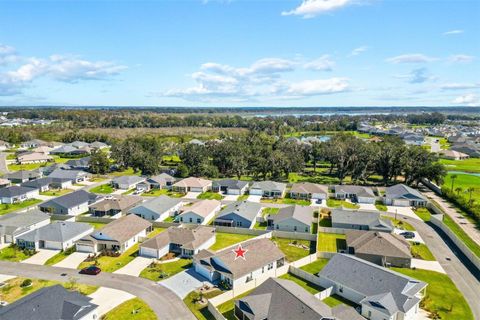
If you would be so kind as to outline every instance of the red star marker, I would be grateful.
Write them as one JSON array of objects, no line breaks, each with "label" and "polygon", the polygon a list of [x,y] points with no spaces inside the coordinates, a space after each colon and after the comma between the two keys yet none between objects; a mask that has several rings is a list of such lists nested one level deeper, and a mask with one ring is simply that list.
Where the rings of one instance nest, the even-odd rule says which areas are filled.
[{"label": "red star marker", "polygon": [[243,258],[245,261],[245,255],[248,250],[249,249],[243,249],[240,243],[237,248],[232,250],[235,254],[235,260],[237,260],[239,258]]}]

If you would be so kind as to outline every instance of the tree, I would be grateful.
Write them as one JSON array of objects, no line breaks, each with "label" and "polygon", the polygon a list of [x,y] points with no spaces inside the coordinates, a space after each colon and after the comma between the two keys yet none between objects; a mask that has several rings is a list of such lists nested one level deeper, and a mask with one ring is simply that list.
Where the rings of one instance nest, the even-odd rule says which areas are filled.
[{"label": "tree", "polygon": [[450,176],[451,182],[451,191],[453,191],[454,187],[454,183],[456,179],[458,176],[455,174],[454,174]]},{"label": "tree", "polygon": [[110,161],[107,154],[104,152],[100,150],[93,150],[91,154],[89,165],[89,169],[91,173],[98,174],[106,174],[110,169]]},{"label": "tree", "polygon": [[458,197],[460,193],[460,192],[464,190],[460,187],[456,187],[455,190],[457,194]]}]

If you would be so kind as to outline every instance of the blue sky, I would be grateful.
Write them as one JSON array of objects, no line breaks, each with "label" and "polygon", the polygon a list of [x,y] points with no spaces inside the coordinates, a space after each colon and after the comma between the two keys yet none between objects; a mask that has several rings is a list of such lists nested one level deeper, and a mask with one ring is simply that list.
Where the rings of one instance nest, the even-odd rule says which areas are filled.
[{"label": "blue sky", "polygon": [[367,0],[213,1],[191,1],[0,1],[0,105],[108,105],[131,106],[343,106],[480,105],[480,1]]}]

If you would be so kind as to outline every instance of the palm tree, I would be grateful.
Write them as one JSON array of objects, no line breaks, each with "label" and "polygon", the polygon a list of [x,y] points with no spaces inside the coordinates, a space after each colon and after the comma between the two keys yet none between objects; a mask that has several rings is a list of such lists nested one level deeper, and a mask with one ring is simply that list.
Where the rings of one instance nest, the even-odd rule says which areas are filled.
[{"label": "palm tree", "polygon": [[457,197],[461,191],[462,191],[464,190],[460,187],[456,187],[458,188],[455,188],[456,193],[457,191]]},{"label": "palm tree", "polygon": [[450,178],[451,178],[451,191],[453,191],[454,186],[454,182],[455,180],[458,176],[456,174],[452,174]]},{"label": "palm tree", "polygon": [[473,187],[469,187],[467,190],[468,193],[469,191],[469,203],[471,207],[473,203],[472,200],[472,194],[475,190],[475,188]]}]

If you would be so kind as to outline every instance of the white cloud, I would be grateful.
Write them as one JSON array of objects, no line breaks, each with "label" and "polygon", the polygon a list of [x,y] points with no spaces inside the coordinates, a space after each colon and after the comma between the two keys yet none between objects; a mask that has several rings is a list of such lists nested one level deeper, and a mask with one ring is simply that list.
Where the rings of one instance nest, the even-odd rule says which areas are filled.
[{"label": "white cloud", "polygon": [[480,106],[480,98],[476,95],[472,93],[468,93],[460,96],[456,98],[451,102],[454,104],[470,106]]},{"label": "white cloud", "polygon": [[416,53],[414,54],[408,54],[400,55],[386,59],[388,60],[385,61],[397,64],[402,63],[425,63],[437,60],[436,58],[430,57],[423,54]]},{"label": "white cloud", "polygon": [[308,62],[304,64],[304,68],[309,70],[320,71],[332,71],[334,66],[335,66],[335,62],[333,61],[329,55],[323,55],[320,57],[312,61]]},{"label": "white cloud", "polygon": [[320,14],[336,10],[351,4],[356,1],[350,0],[304,0],[299,6],[292,10],[282,12],[283,17],[284,16],[292,15],[301,16],[304,18],[312,18]]},{"label": "white cloud", "polygon": [[480,88],[480,83],[445,83],[447,84],[442,84],[440,87],[440,89],[445,90],[458,90],[473,89]]},{"label": "white cloud", "polygon": [[424,83],[428,81],[433,80],[436,78],[429,74],[429,72],[427,68],[416,68],[418,69],[414,69],[409,73],[405,75],[399,75],[395,76],[396,78],[403,79],[407,79],[408,82],[412,84],[417,84]]},{"label": "white cloud", "polygon": [[464,30],[456,29],[455,30],[451,30],[443,33],[443,35],[453,35],[460,34],[464,33]]},{"label": "white cloud", "polygon": [[467,63],[472,62],[475,58],[474,56],[462,54],[457,54],[449,57],[449,61],[456,63]]},{"label": "white cloud", "polygon": [[331,78],[327,79],[306,80],[296,83],[290,84],[286,92],[288,95],[295,96],[304,96],[321,95],[337,93],[346,92],[350,87],[348,78]]},{"label": "white cloud", "polygon": [[358,47],[354,49],[353,49],[349,56],[356,56],[368,50],[368,47],[366,46],[360,46],[362,47]]},{"label": "white cloud", "polygon": [[17,54],[15,48],[12,47],[7,45],[0,44],[0,66],[5,65],[12,62],[16,61],[17,57]]}]

